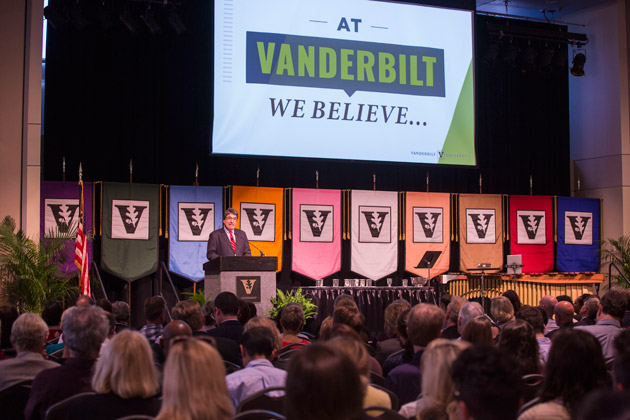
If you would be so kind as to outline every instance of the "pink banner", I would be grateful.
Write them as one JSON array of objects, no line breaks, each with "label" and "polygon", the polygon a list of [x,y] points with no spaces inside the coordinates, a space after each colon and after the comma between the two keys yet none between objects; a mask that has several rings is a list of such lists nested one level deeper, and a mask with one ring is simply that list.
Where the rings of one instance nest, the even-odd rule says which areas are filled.
[{"label": "pink banner", "polygon": [[341,267],[341,190],[301,189],[293,188],[292,223],[293,233],[292,270],[313,279],[320,279],[339,271]]}]

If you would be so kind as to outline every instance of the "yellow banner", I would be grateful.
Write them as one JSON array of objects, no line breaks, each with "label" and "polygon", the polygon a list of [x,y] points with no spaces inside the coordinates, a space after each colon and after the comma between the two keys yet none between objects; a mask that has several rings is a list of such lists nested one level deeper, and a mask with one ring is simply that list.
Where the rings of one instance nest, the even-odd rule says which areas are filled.
[{"label": "yellow banner", "polygon": [[238,227],[246,233],[251,245],[252,256],[260,255],[258,248],[267,256],[278,256],[278,272],[282,267],[283,225],[283,202],[284,192],[282,188],[257,187],[249,187],[233,186],[232,207],[239,212]]},{"label": "yellow banner", "polygon": [[460,248],[460,270],[466,272],[482,263],[489,263],[492,268],[502,268],[503,260],[503,218],[501,200],[501,195],[459,194],[459,226]]}]

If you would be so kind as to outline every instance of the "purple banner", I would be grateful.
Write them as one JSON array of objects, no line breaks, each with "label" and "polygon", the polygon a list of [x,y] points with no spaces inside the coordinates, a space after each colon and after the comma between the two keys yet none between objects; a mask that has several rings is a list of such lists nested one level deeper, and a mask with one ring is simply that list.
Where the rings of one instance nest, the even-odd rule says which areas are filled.
[{"label": "purple banner", "polygon": [[[59,267],[64,275],[78,274],[78,269],[74,262],[75,239],[79,217],[79,208],[80,188],[77,182],[41,181],[40,217],[40,232],[41,238],[58,237],[69,237],[66,241],[66,261]],[[89,182],[84,182],[85,231],[88,238],[93,238],[92,201],[93,184]],[[88,261],[92,262],[92,240],[88,239]]]}]

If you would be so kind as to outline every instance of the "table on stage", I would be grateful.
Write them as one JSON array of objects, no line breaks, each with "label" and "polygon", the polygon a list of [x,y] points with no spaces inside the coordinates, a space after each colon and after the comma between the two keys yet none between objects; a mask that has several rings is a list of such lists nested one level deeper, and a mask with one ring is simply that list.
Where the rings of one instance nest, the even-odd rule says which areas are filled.
[{"label": "table on stage", "polygon": [[318,319],[322,320],[333,313],[333,306],[335,298],[342,294],[347,294],[353,296],[361,312],[366,318],[366,326],[373,332],[382,332],[384,321],[384,309],[392,302],[397,299],[404,299],[412,305],[423,302],[428,303],[437,303],[435,292],[432,287],[409,286],[405,287],[390,287],[368,286],[364,287],[330,286],[322,287],[301,287],[305,295],[312,298],[318,307]]},{"label": "table on stage", "polygon": [[[568,295],[574,300],[581,295],[586,293],[593,294],[594,286],[603,282],[605,278],[605,274],[589,273],[576,274],[566,273],[554,273],[509,275],[501,273],[499,274],[485,274],[484,288],[486,297],[491,298],[500,295],[507,290],[514,290],[519,296],[522,304],[534,306],[538,306],[541,297],[545,295],[557,296],[562,295]],[[481,283],[480,274],[447,275],[448,292],[452,295],[462,296],[469,299],[481,297]]]}]

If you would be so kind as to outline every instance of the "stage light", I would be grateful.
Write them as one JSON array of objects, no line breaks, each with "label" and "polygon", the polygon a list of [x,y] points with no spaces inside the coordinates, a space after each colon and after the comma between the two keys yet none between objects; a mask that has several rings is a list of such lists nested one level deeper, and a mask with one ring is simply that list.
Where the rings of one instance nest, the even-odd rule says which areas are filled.
[{"label": "stage light", "polygon": [[586,61],[585,50],[580,47],[582,46],[578,44],[578,48],[573,51],[573,57],[572,66],[570,69],[571,75],[578,77],[585,75],[584,69],[584,65]]},{"label": "stage light", "polygon": [[156,35],[160,33],[161,32],[161,28],[157,22],[156,21],[150,9],[147,9],[146,11],[142,13],[140,17],[149,31],[152,35]]},{"label": "stage light", "polygon": [[173,12],[169,14],[168,19],[171,26],[177,35],[180,35],[187,30],[186,26],[185,26],[180,17],[176,12]]},{"label": "stage light", "polygon": [[44,15],[48,22],[55,30],[59,30],[68,24],[68,20],[53,6],[49,5],[44,8]]}]

